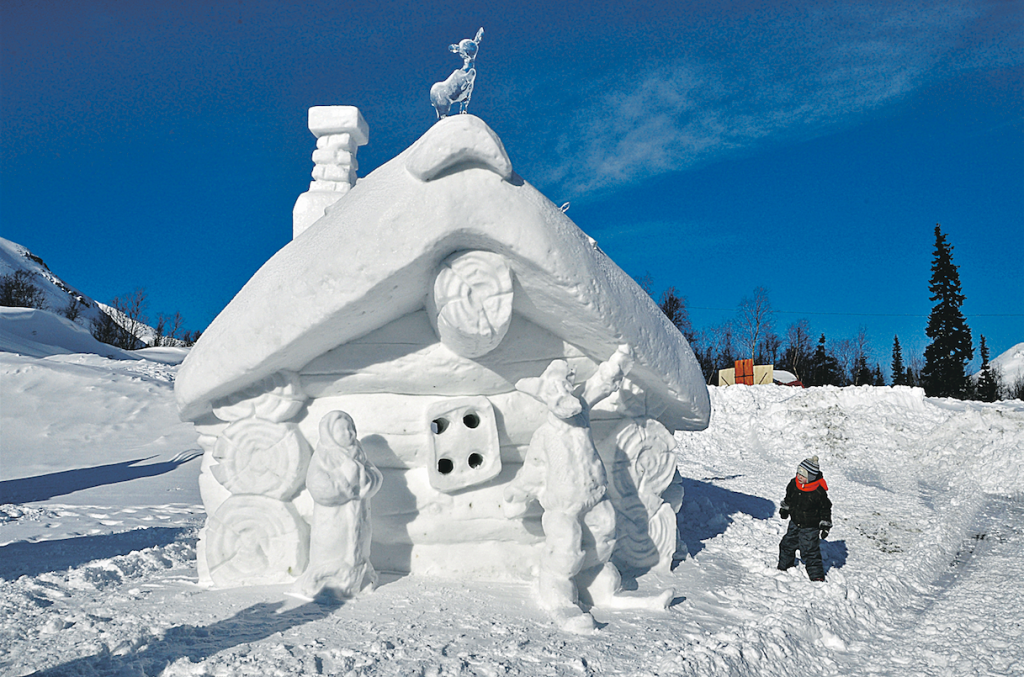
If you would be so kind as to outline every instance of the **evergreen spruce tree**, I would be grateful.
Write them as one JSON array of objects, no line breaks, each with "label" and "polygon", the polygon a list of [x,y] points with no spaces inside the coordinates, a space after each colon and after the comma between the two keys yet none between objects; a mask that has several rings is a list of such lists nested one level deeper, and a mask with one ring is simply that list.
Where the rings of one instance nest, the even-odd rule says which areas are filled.
[{"label": "evergreen spruce tree", "polygon": [[982,362],[981,367],[975,387],[975,395],[978,400],[989,402],[995,402],[998,398],[998,387],[997,380],[989,360],[989,351],[984,335],[980,335],[980,348],[979,349]]},{"label": "evergreen spruce tree", "polygon": [[868,366],[866,356],[861,354],[856,359],[853,371],[854,373],[853,385],[873,385],[873,374]]},{"label": "evergreen spruce tree", "polygon": [[961,312],[961,306],[965,298],[961,291],[958,269],[952,262],[952,249],[938,223],[935,228],[936,241],[929,289],[931,293],[930,300],[937,302],[929,316],[926,333],[933,341],[924,349],[925,362],[921,377],[927,396],[936,397],[953,397],[964,398],[968,393],[969,384],[965,372],[966,366],[973,357],[973,347],[970,331]]},{"label": "evergreen spruce tree", "polygon": [[902,350],[898,339],[898,335],[895,335],[893,343],[891,369],[893,386],[902,385],[910,385],[908,384],[902,357]]},{"label": "evergreen spruce tree", "polygon": [[823,333],[819,339],[818,344],[811,358],[809,373],[808,384],[812,386],[831,385],[839,385],[843,382],[842,370],[836,357],[826,349],[826,340]]},{"label": "evergreen spruce tree", "polygon": [[877,362],[873,374],[873,385],[878,386],[886,386],[885,378],[880,365]]},{"label": "evergreen spruce tree", "polygon": [[670,287],[663,292],[659,306],[672,323],[684,336],[689,342],[693,341],[694,336],[686,305],[686,299],[677,295],[675,287]]}]

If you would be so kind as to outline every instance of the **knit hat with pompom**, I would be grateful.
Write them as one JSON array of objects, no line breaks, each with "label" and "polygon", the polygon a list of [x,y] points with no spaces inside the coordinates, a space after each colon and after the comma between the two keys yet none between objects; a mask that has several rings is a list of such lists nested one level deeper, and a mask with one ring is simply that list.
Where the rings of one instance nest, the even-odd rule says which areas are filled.
[{"label": "knit hat with pompom", "polygon": [[799,465],[797,471],[797,475],[806,475],[806,483],[811,483],[821,478],[821,474],[818,456],[815,455],[802,461]]}]

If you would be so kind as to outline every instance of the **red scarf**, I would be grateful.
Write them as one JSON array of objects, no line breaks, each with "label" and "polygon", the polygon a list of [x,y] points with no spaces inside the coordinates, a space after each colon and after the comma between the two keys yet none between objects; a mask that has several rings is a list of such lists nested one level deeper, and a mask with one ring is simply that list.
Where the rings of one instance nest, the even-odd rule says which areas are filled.
[{"label": "red scarf", "polygon": [[804,484],[800,479],[798,475],[795,479],[796,485],[801,491],[810,492],[814,491],[820,487],[827,491],[828,489],[827,485],[823,477],[816,481]]}]

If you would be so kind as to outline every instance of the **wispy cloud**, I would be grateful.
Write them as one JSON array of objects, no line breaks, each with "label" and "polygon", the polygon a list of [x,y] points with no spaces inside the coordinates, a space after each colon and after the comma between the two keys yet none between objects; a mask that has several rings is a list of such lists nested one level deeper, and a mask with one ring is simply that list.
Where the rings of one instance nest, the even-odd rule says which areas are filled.
[{"label": "wispy cloud", "polygon": [[802,10],[785,16],[754,17],[765,21],[752,31],[748,22],[722,23],[718,34],[702,36],[702,44],[683,46],[675,59],[653,63],[623,58],[622,68],[592,84],[587,102],[578,106],[563,134],[552,142],[556,152],[548,156],[555,162],[539,167],[539,183],[558,183],[567,194],[581,195],[611,189],[652,176],[682,169],[784,139],[807,138],[836,130],[865,114],[900,99],[934,79],[963,68],[977,68],[983,61],[1020,64],[1020,38],[993,45],[1003,38],[996,33],[986,34],[987,19],[1000,6],[989,2],[938,4],[907,3],[847,4]]}]

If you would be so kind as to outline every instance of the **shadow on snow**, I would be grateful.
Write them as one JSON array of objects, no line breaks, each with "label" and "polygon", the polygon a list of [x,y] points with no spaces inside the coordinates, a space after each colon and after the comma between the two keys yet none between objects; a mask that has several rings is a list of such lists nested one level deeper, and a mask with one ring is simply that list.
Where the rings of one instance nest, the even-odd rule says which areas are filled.
[{"label": "shadow on snow", "polygon": [[28,542],[20,541],[0,546],[0,580],[12,581],[24,575],[34,576],[47,572],[56,572],[78,567],[91,561],[110,558],[153,547],[165,546],[194,534],[193,528],[152,527],[111,534],[82,536],[50,541]]},{"label": "shadow on snow", "polygon": [[191,450],[180,454],[168,461],[142,465],[138,465],[154,457],[141,458],[129,461],[86,468],[81,468],[32,477],[12,480],[0,481],[0,503],[27,503],[41,501],[83,490],[159,475],[173,471],[179,466],[201,456],[202,450]]},{"label": "shadow on snow", "polygon": [[[692,557],[703,550],[705,542],[723,533],[731,522],[731,516],[738,513],[746,514],[755,519],[766,520],[772,517],[776,511],[776,505],[767,499],[722,488],[709,482],[682,477],[684,492],[683,504],[677,516],[677,525],[680,536]],[[705,478],[712,480],[727,480],[735,477]]]},{"label": "shadow on snow", "polygon": [[283,601],[258,603],[242,610],[233,617],[204,626],[178,625],[158,634],[144,633],[134,643],[137,648],[123,655],[114,655],[106,648],[100,653],[76,659],[55,667],[32,673],[31,677],[77,677],[88,674],[160,674],[171,664],[184,657],[195,664],[216,654],[240,645],[257,642],[297,626],[325,618],[342,605],[341,601],[331,599],[308,603],[282,611]]},{"label": "shadow on snow", "polygon": [[834,541],[822,540],[820,544],[824,568],[826,574],[833,568],[842,568],[846,563],[848,556],[848,549],[845,541]]}]

